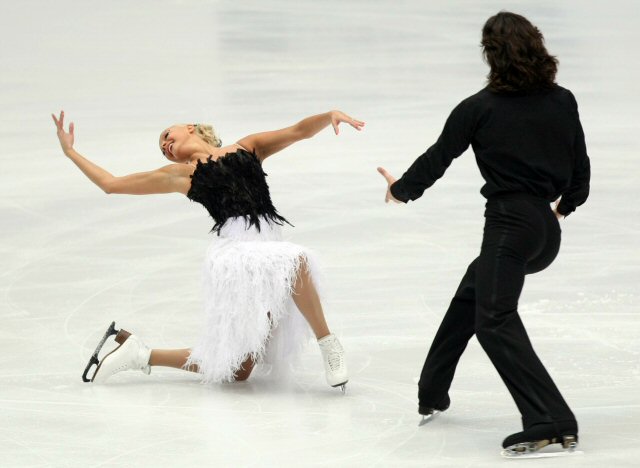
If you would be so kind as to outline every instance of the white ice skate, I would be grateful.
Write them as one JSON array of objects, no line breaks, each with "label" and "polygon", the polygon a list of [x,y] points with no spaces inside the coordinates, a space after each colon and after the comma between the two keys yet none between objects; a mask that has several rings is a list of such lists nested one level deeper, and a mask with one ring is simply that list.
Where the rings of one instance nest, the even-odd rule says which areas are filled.
[{"label": "white ice skate", "polygon": [[[114,327],[114,323],[112,323],[99,345],[91,359],[83,375],[83,380],[86,382],[90,381],[94,383],[103,383],[113,375],[119,372],[127,370],[140,370],[146,374],[149,374],[151,370],[149,364],[151,350],[143,343],[141,339],[122,329],[116,332]],[[97,356],[107,338],[116,333],[115,341],[120,345],[109,353],[98,363]],[[92,378],[89,380],[86,376],[91,366],[97,363],[99,364]]]},{"label": "white ice skate", "polygon": [[332,334],[330,334],[318,340],[318,343],[322,354],[326,375],[326,379],[328,384],[333,387],[341,387],[343,394],[346,390],[346,384],[348,381],[348,373],[343,348],[336,336]]}]

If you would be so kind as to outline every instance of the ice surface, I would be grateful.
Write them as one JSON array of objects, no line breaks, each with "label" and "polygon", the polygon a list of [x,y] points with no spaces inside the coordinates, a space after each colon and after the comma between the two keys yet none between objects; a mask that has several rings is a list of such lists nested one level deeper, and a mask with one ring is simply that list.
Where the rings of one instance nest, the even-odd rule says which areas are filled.
[{"label": "ice surface", "polygon": [[[552,268],[528,278],[521,301],[522,316],[536,349],[579,418],[582,457],[534,462],[541,466],[632,467],[640,460],[639,232],[638,140],[640,9],[636,1],[283,1],[30,1],[2,5],[0,53],[0,158],[1,280],[0,287],[0,466],[221,466],[494,467],[507,462],[499,456],[501,439],[520,428],[518,413],[502,382],[474,338],[462,359],[451,392],[451,409],[419,429],[415,379],[446,306],[481,239],[483,204],[480,176],[470,151],[455,162],[445,176],[417,202],[403,207],[383,204],[385,182],[374,169],[381,164],[398,177],[437,137],[451,108],[483,86],[486,70],[478,46],[483,22],[505,7],[528,16],[544,32],[549,50],[560,58],[559,83],[573,90],[579,103],[593,169],[592,195],[587,204],[563,223],[563,248]],[[338,138],[328,129],[265,162],[276,207],[296,225],[286,237],[316,250],[325,262],[327,319],[346,347],[352,376],[346,396],[325,385],[318,350],[311,343],[292,382],[272,382],[259,376],[244,383],[205,387],[193,375],[170,370],[124,375],[102,388],[80,382],[85,363],[110,320],[142,336],[153,347],[185,347],[194,342],[200,322],[199,272],[211,222],[203,209],[178,195],[138,197],[104,196],[60,153],[49,113],[64,109],[76,125],[78,151],[117,175],[164,166],[157,144],[158,131],[174,122],[212,122],[227,143],[250,133],[284,127],[312,114],[338,107],[368,122],[362,134],[345,127]]]}]

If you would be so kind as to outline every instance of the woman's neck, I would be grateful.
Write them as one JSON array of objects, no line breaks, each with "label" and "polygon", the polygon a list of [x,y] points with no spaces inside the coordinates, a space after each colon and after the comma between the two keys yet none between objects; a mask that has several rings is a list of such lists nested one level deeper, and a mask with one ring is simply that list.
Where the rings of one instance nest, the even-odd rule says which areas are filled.
[{"label": "woman's neck", "polygon": [[204,141],[198,138],[198,142],[195,151],[191,154],[190,158],[190,162],[194,162],[194,163],[198,160],[204,160],[211,155],[216,154],[219,150],[219,148],[207,143]]}]

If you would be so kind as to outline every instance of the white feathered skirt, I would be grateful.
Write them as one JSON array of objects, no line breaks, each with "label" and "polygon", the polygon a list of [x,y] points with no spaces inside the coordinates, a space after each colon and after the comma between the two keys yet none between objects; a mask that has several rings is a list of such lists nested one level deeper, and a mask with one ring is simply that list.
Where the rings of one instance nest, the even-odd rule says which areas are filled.
[{"label": "white feathered skirt", "polygon": [[293,362],[311,336],[310,328],[292,299],[293,288],[299,269],[307,265],[315,285],[318,278],[315,256],[304,247],[282,240],[280,226],[270,223],[264,218],[260,225],[260,231],[241,217],[229,219],[224,225],[208,247],[204,267],[204,302],[205,320],[201,337],[193,349],[184,368],[196,363],[206,383],[233,381],[235,373],[240,369],[242,362],[251,357],[255,362],[269,364],[271,368],[282,369]]}]

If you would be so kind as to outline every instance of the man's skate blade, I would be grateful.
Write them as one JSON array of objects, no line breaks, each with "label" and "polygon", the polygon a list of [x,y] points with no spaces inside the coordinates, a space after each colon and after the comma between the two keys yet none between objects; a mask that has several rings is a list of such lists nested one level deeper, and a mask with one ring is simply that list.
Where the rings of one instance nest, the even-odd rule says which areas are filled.
[{"label": "man's skate blade", "polygon": [[418,425],[418,427],[420,427],[424,425],[433,420],[434,416],[439,413],[438,411],[434,411],[434,412],[428,415],[422,415],[422,418]]},{"label": "man's skate blade", "polygon": [[567,435],[560,438],[543,439],[535,441],[516,443],[505,448],[501,453],[504,458],[542,458],[566,456],[576,454],[580,455],[584,453],[576,450],[578,446],[577,435]]},{"label": "man's skate blade", "polygon": [[572,451],[564,450],[560,451],[548,452],[539,451],[522,454],[514,454],[510,452],[505,449],[501,451],[501,455],[505,458],[510,459],[518,459],[541,458],[562,457],[578,455],[583,455],[585,452],[576,450]]}]

